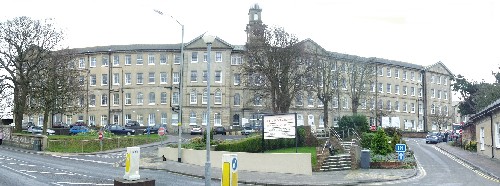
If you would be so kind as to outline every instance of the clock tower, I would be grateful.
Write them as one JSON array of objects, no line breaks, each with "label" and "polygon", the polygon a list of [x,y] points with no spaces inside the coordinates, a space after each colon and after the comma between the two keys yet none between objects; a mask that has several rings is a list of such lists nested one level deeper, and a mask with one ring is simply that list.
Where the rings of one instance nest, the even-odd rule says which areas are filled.
[{"label": "clock tower", "polygon": [[263,33],[262,31],[266,26],[262,23],[261,16],[262,9],[260,8],[258,4],[255,4],[251,7],[250,8],[248,13],[249,19],[249,21],[246,27],[245,33],[246,31],[247,35],[247,42],[252,38],[256,37],[258,35],[262,35],[258,33]]}]

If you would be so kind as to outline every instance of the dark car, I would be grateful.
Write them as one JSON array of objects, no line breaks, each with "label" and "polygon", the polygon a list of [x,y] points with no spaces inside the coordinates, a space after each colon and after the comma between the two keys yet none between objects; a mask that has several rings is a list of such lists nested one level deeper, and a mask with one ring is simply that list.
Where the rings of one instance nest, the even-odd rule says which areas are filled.
[{"label": "dark car", "polygon": [[149,133],[152,134],[157,134],[160,127],[163,127],[165,131],[163,132],[168,133],[166,124],[159,124],[152,126],[148,126],[148,128],[144,129],[143,134],[147,134],[149,128]]},{"label": "dark car", "polygon": [[32,122],[28,122],[26,123],[22,123],[22,130],[26,130],[31,127],[36,125]]},{"label": "dark car", "polygon": [[220,134],[225,135],[226,135],[226,131],[224,127],[220,126],[218,126],[214,128],[214,135]]},{"label": "dark car", "polygon": [[111,125],[108,130],[110,132],[117,135],[133,135],[135,134],[135,130],[116,125]]},{"label": "dark car", "polygon": [[426,143],[435,143],[435,144],[439,143],[443,141],[443,139],[440,133],[435,132],[431,132],[427,134],[426,139]]},{"label": "dark car", "polygon": [[125,126],[126,127],[131,128],[135,128],[140,127],[140,124],[136,121],[130,121],[126,123]]},{"label": "dark car", "polygon": [[71,128],[75,126],[87,126],[85,122],[81,121],[78,121],[74,123],[75,124],[70,125],[70,129]]},{"label": "dark car", "polygon": [[90,131],[90,129],[84,126],[74,126],[69,130],[70,136],[71,134],[75,135],[79,133],[85,133],[89,131]]},{"label": "dark car", "polygon": [[52,128],[69,128],[69,124],[68,126],[66,123],[59,121],[58,122],[54,122],[52,125]]}]

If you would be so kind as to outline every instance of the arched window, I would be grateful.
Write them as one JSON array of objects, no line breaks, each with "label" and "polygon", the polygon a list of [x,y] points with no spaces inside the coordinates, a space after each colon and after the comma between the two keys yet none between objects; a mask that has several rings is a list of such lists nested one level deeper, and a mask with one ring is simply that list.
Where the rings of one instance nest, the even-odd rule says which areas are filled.
[{"label": "arched window", "polygon": [[235,114],[234,116],[233,114],[233,124],[231,125],[235,126],[239,126],[240,125],[240,121],[239,123],[240,119],[239,114]]}]

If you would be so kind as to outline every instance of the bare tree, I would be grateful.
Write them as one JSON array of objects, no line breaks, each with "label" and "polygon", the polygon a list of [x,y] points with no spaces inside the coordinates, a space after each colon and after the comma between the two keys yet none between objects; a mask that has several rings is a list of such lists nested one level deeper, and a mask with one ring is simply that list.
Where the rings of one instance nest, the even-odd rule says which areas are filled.
[{"label": "bare tree", "polygon": [[337,94],[338,96],[339,90],[338,82],[340,73],[337,69],[337,61],[339,60],[339,56],[336,54],[332,54],[327,52],[321,48],[316,48],[312,54],[313,63],[315,70],[311,74],[314,79],[314,83],[310,86],[306,86],[305,88],[313,92],[316,92],[317,98],[322,102],[323,106],[323,119],[324,123],[329,123],[329,104]]},{"label": "bare tree", "polygon": [[452,119],[452,117],[446,113],[442,111],[437,111],[433,114],[429,115],[430,122],[436,125],[440,132],[443,127],[447,127],[450,123]]},{"label": "bare tree", "polygon": [[14,109],[15,131],[21,132],[22,119],[27,107],[27,98],[32,92],[30,85],[38,76],[36,74],[42,69],[46,68],[44,61],[59,44],[63,37],[61,31],[56,30],[48,19],[44,22],[37,20],[33,20],[28,17],[18,17],[0,24],[0,68],[4,70],[8,73],[4,78],[12,83],[14,91]]},{"label": "bare tree", "polygon": [[33,90],[29,97],[34,102],[30,102],[30,112],[37,113],[42,113],[44,117],[43,124],[43,133],[45,133],[48,126],[47,122],[50,120],[49,115],[50,113],[52,117],[54,113],[62,113],[71,114],[79,112],[86,108],[85,99],[86,88],[84,87],[85,83],[85,77],[86,71],[77,69],[74,58],[74,52],[70,50],[60,50],[52,52],[44,61],[47,68],[41,69],[36,75],[39,77],[31,83],[32,90]]},{"label": "bare tree", "polygon": [[362,104],[366,104],[366,100],[371,96],[371,89],[370,85],[375,81],[375,69],[373,64],[372,59],[361,58],[357,56],[346,55],[342,58],[346,63],[342,64],[346,66],[343,70],[347,72],[344,76],[346,78],[342,80],[342,88],[347,89],[348,95],[351,99],[352,111],[353,115],[357,115],[358,107]]},{"label": "bare tree", "polygon": [[246,74],[247,82],[250,89],[254,91],[256,96],[254,99],[260,100],[265,99],[273,113],[288,113],[290,107],[293,99],[302,89],[303,81],[308,73],[313,69],[310,58],[306,55],[304,47],[295,36],[288,33],[282,28],[276,28],[268,29],[264,26],[259,27],[251,27],[250,33],[253,35],[246,44],[246,56],[248,60],[242,67],[243,74]]}]

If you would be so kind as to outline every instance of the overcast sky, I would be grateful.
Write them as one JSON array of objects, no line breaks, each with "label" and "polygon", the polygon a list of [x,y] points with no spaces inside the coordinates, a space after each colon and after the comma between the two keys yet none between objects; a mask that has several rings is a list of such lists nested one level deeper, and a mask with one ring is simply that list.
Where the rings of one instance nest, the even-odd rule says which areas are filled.
[{"label": "overcast sky", "polygon": [[[248,22],[248,9],[257,2],[262,9],[262,20],[266,25],[283,27],[288,32],[294,34],[300,39],[312,39],[327,50],[366,57],[377,57],[423,65],[429,65],[441,61],[456,75],[460,74],[477,81],[493,82],[492,70],[498,71],[500,60],[500,2],[495,0],[309,0],[290,0],[284,1],[272,0],[198,0],[112,0],[3,0],[0,9],[0,22],[19,16],[27,16],[37,19],[53,18],[66,35],[64,45],[73,48],[122,44],[181,43],[181,28],[170,15],[185,25],[185,43],[207,31],[234,45],[244,45],[246,38],[245,27]],[[152,10],[158,9],[169,15],[160,15]]]}]

